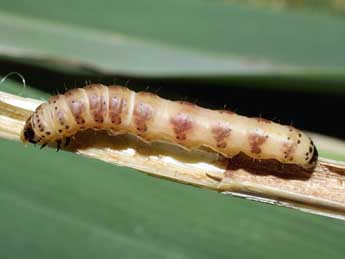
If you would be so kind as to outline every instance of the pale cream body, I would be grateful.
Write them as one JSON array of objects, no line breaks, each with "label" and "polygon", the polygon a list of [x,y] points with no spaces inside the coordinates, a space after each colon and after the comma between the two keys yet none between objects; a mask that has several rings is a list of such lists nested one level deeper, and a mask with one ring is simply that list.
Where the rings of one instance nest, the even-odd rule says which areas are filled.
[{"label": "pale cream body", "polygon": [[75,89],[64,94],[52,97],[49,102],[41,105],[28,120],[26,127],[31,126],[35,133],[36,141],[43,144],[48,142],[57,141],[67,137],[75,135],[78,131],[88,129],[102,129],[114,134],[131,133],[147,141],[165,141],[177,144],[189,149],[203,147],[207,147],[227,157],[231,157],[241,152],[255,159],[274,159],[286,164],[295,164],[305,167],[312,166],[313,161],[316,150],[310,138],[302,132],[292,127],[282,125],[260,118],[249,118],[227,111],[210,110],[186,102],[170,101],[153,94],[144,92],[136,93],[124,87],[108,87],[101,85],[91,85],[87,87]]}]

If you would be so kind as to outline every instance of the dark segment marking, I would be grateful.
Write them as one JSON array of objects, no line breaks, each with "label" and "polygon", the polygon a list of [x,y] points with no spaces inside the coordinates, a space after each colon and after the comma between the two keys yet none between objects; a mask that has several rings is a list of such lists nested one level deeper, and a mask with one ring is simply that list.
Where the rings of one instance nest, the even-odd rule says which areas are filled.
[{"label": "dark segment marking", "polygon": [[[85,104],[80,101],[72,100],[70,104],[70,108],[73,115],[77,124],[82,124],[84,120],[84,118],[82,116],[83,112],[85,108]],[[64,121],[62,120],[60,120],[60,124],[63,125],[64,123]]]},{"label": "dark segment marking", "polygon": [[297,146],[295,142],[284,142],[283,144],[284,158],[289,160],[292,161],[293,159],[293,155],[295,151]]},{"label": "dark segment marking", "polygon": [[266,140],[267,138],[268,137],[257,133],[253,133],[249,135],[249,142],[251,150],[252,153],[256,154],[260,154],[262,151],[260,147]]},{"label": "dark segment marking", "polygon": [[136,127],[137,130],[142,133],[147,131],[147,121],[149,121],[153,116],[153,110],[152,106],[146,103],[137,103],[134,110],[134,120]]},{"label": "dark segment marking", "polygon": [[103,95],[101,95],[93,94],[89,96],[89,99],[90,111],[94,118],[94,121],[97,123],[103,123],[104,121],[104,116],[106,112],[107,109],[105,100]]},{"label": "dark segment marking", "polygon": [[124,99],[117,96],[112,96],[109,102],[109,115],[111,122],[111,123],[116,124],[116,125],[121,124],[121,115],[124,105],[125,107],[126,102]]},{"label": "dark segment marking", "polygon": [[231,129],[227,124],[222,123],[218,123],[212,128],[212,132],[217,144],[217,147],[220,148],[226,148],[227,145],[226,140],[230,135]]},{"label": "dark segment marking", "polygon": [[38,127],[42,133],[44,130],[44,126],[41,124],[39,124]]},{"label": "dark segment marking", "polygon": [[93,110],[99,109],[99,106],[101,102],[101,97],[96,94],[92,94],[89,98],[89,101],[90,109]]},{"label": "dark segment marking", "polygon": [[61,95],[57,95],[55,96],[51,96],[53,97],[49,98],[48,102],[51,103],[56,104],[57,100],[59,100],[59,99]]},{"label": "dark segment marking", "polygon": [[62,112],[59,112],[58,117],[59,122],[61,126],[63,126],[65,122],[64,116]]},{"label": "dark segment marking", "polygon": [[183,113],[179,113],[170,119],[170,123],[173,125],[173,129],[176,136],[176,139],[181,140],[185,140],[187,132],[193,128],[193,123],[191,119],[187,114]]}]

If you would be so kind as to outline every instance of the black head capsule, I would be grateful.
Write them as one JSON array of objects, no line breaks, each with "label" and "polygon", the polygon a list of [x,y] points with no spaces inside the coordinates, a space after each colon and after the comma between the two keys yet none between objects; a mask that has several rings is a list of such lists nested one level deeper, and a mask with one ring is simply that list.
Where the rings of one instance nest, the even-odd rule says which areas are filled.
[{"label": "black head capsule", "polygon": [[24,136],[25,140],[29,141],[30,142],[34,139],[35,135],[34,130],[33,132],[32,128],[26,128],[24,131]]},{"label": "black head capsule", "polygon": [[314,143],[312,142],[314,141],[311,141],[311,145],[313,152],[312,158],[310,159],[309,163],[311,167],[314,167],[315,166],[318,159],[318,152]]},{"label": "black head capsule", "polygon": [[27,143],[27,142],[35,144],[39,142],[39,138],[35,133],[32,127],[31,121],[31,117],[26,121],[25,126],[21,133],[21,135],[20,137],[22,142]]},{"label": "black head capsule", "polygon": [[310,157],[309,161],[305,161],[307,162],[306,164],[302,166],[303,168],[309,171],[311,171],[315,168],[318,158],[318,152],[315,145],[314,144],[312,140],[310,140],[309,152],[311,155],[311,159]]}]

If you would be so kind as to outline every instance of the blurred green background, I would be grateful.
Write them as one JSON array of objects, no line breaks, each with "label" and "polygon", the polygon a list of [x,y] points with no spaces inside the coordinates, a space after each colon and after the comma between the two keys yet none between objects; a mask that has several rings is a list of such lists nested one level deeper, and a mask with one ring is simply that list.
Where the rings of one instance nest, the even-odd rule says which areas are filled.
[{"label": "blurred green background", "polygon": [[[12,77],[0,85],[1,90],[37,98],[45,98],[52,94],[89,83],[124,84],[136,90],[149,90],[167,98],[188,100],[207,107],[218,109],[226,107],[247,116],[260,116],[311,131],[345,139],[345,129],[341,122],[345,95],[345,36],[344,1],[304,1],[299,4],[294,1],[210,1],[206,0],[76,1],[0,1],[0,72],[2,76],[14,71],[22,73],[28,85],[23,90],[20,78]],[[345,224],[341,221],[234,198],[212,192],[146,176],[132,169],[117,167],[62,151],[58,153],[51,149],[40,150],[32,146],[0,139],[0,258],[202,258],[343,258],[343,241],[345,237]]]}]

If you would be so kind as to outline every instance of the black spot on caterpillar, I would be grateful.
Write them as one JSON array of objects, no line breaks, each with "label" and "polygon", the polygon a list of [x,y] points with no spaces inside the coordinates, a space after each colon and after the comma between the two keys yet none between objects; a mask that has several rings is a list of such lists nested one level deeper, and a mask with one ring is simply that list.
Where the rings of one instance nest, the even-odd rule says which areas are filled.
[{"label": "black spot on caterpillar", "polygon": [[254,159],[275,159],[282,163],[299,165],[305,168],[310,168],[314,166],[317,159],[317,151],[311,139],[304,133],[290,126],[285,126],[260,118],[248,118],[229,111],[206,109],[187,102],[172,101],[161,98],[154,94],[146,92],[135,92],[120,86],[112,86],[108,87],[98,84],[70,90],[64,94],[51,97],[48,102],[41,104],[27,120],[21,135],[22,141],[44,145],[50,142],[57,142],[59,148],[62,140],[65,139],[69,142],[71,136],[75,135],[78,131],[89,129],[103,129],[112,134],[129,133],[139,136],[148,141],[165,141],[177,144],[189,149],[205,146],[227,157],[233,157],[241,152]]}]

